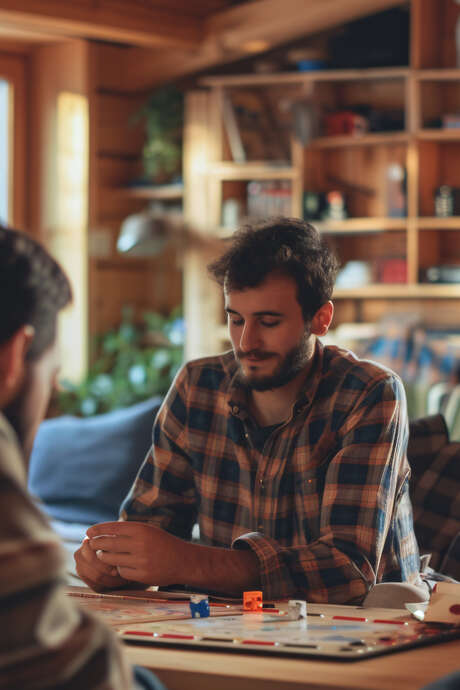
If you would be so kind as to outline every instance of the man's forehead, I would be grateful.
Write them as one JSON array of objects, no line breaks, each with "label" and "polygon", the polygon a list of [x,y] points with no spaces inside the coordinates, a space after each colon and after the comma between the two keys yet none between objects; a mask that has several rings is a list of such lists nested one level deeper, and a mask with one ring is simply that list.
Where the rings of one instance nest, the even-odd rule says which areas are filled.
[{"label": "man's forehead", "polygon": [[225,301],[225,309],[228,311],[237,311],[238,313],[267,314],[281,315],[296,309],[298,305],[295,292],[291,291],[271,289],[267,290],[256,288],[248,288],[243,290],[232,290],[224,293]]}]

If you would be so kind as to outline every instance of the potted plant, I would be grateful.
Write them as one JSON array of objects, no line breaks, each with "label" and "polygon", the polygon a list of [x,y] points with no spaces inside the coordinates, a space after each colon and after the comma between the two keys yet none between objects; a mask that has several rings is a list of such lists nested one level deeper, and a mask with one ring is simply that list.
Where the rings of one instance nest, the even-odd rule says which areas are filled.
[{"label": "potted plant", "polygon": [[165,86],[154,91],[143,106],[134,116],[134,121],[144,120],[146,139],[142,153],[145,173],[150,180],[158,184],[172,181],[174,177],[180,176],[181,172],[182,150],[182,137],[184,102],[183,93],[174,86]]},{"label": "potted plant", "polygon": [[145,312],[141,323],[135,323],[132,307],[124,307],[120,326],[99,336],[96,340],[97,355],[85,378],[77,384],[64,380],[56,402],[56,412],[81,416],[89,416],[132,405],[155,395],[164,395],[169,388],[174,377],[181,365],[183,356],[184,322],[179,309],[174,309],[168,317],[155,312]]}]

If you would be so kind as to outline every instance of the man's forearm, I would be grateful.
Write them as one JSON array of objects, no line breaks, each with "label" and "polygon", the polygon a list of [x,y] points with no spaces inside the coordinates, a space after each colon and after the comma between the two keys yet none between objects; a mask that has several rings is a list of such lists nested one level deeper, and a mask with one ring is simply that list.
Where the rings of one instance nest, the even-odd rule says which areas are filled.
[{"label": "man's forearm", "polygon": [[182,572],[179,581],[190,586],[240,596],[243,591],[255,588],[260,586],[259,561],[251,549],[238,550],[234,549],[213,547],[190,543],[186,543],[183,554]]}]

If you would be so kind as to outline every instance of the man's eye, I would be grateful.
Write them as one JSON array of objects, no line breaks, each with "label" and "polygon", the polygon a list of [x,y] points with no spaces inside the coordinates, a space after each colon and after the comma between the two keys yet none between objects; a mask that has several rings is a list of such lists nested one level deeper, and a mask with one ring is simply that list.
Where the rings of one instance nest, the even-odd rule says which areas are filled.
[{"label": "man's eye", "polygon": [[261,325],[267,328],[270,328],[278,326],[280,323],[280,321],[279,320],[275,321],[265,321],[263,320],[259,323],[261,323]]},{"label": "man's eye", "polygon": [[232,325],[239,326],[243,325],[243,319],[241,319],[233,318],[229,317],[229,320]]}]

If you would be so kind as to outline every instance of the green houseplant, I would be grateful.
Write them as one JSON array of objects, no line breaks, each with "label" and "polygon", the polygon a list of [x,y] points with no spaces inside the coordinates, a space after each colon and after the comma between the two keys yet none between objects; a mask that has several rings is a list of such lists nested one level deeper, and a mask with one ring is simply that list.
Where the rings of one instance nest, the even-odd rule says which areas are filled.
[{"label": "green houseplant", "polygon": [[165,86],[154,91],[143,106],[135,115],[133,119],[136,122],[143,120],[145,124],[146,141],[142,152],[145,175],[153,181],[159,183],[169,181],[176,175],[180,175],[182,154],[182,136],[184,101],[183,93],[173,86]]},{"label": "green houseplant", "polygon": [[135,323],[132,309],[126,306],[123,310],[120,326],[96,338],[97,355],[85,378],[77,384],[67,381],[62,381],[62,389],[58,396],[57,405],[59,412],[81,416],[89,416],[128,406],[155,395],[162,395],[166,393],[182,362],[183,355],[184,323],[179,309],[175,309],[167,318],[155,312],[145,312],[141,323]]}]

